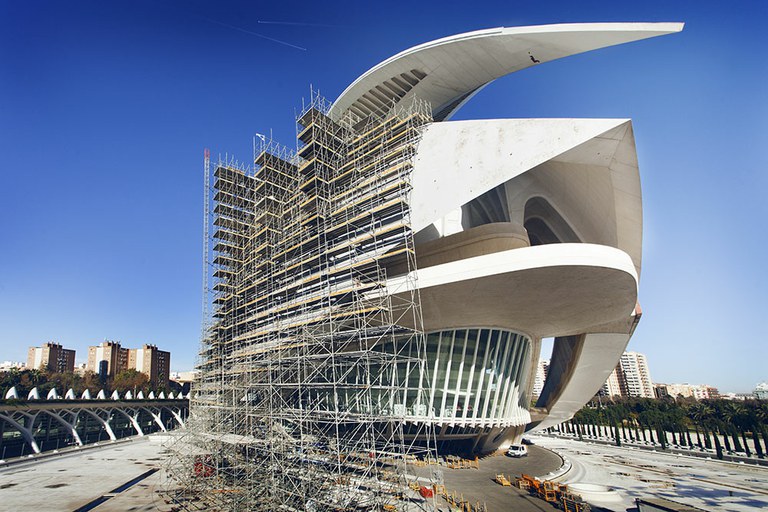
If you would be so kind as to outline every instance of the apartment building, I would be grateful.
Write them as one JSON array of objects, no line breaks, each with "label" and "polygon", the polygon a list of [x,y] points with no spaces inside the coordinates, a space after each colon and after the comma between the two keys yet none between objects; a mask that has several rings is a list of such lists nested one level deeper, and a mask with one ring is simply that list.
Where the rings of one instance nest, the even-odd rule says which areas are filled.
[{"label": "apartment building", "polygon": [[29,347],[28,353],[27,368],[32,369],[41,369],[56,372],[71,372],[74,370],[75,354],[75,350],[63,348],[61,344],[53,342],[48,342],[39,347]]}]

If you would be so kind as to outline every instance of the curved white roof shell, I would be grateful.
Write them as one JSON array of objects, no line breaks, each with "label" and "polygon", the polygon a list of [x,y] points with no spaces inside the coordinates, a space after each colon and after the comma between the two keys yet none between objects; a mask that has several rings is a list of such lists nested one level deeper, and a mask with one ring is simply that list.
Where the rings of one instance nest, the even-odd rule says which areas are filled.
[{"label": "curved white roof shell", "polygon": [[434,120],[440,121],[450,118],[473,94],[494,80],[510,73],[560,58],[593,50],[681,31],[684,23],[596,23],[562,24],[489,29],[464,33],[436,40],[407,49],[373,67],[352,83],[337,99],[331,108],[331,115],[340,116],[349,111],[362,118],[374,112],[384,113],[394,105],[416,96],[431,103]]},{"label": "curved white roof shell", "polygon": [[[591,226],[594,230],[581,232],[581,241],[612,246],[627,252],[633,260],[637,274],[640,275],[642,252],[642,211],[640,181],[633,133],[630,121],[625,119],[503,119],[459,121],[429,124],[425,129],[414,160],[412,207],[412,226],[417,232],[482,194],[504,183],[509,183],[508,196],[536,193],[550,198],[563,207],[569,206],[566,217],[575,222],[573,226]],[[520,182],[524,174],[539,176],[546,190],[534,191],[534,184]],[[522,225],[523,219],[514,219]]]}]

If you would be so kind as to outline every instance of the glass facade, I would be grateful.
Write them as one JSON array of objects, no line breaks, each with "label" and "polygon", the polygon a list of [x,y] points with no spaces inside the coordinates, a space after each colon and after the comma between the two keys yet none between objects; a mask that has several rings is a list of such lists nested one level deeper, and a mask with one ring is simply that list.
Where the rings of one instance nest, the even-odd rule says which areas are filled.
[{"label": "glass facade", "polygon": [[526,424],[530,420],[526,400],[527,381],[530,368],[531,342],[526,336],[510,331],[495,329],[478,328],[435,332],[427,334],[427,359],[429,382],[428,408],[439,424],[479,427],[503,427]]},{"label": "glass facade", "polygon": [[[372,412],[379,414],[401,416],[410,421],[427,421],[451,427],[507,427],[524,425],[530,422],[527,391],[532,347],[529,337],[511,331],[487,328],[472,328],[427,333],[426,354],[418,354],[408,343],[385,346],[384,353],[399,353],[407,356],[408,363],[398,365],[397,375],[391,375],[391,384],[400,388],[401,398],[389,403],[384,396],[374,392]],[[350,396],[345,396],[345,403],[352,405],[348,410],[359,411],[359,404],[351,404]],[[373,385],[383,386],[385,382],[378,382]],[[356,378],[354,382],[361,383],[363,379]],[[424,371],[419,371],[424,362]]]},{"label": "glass facade", "polygon": [[[315,373],[316,383],[304,389],[287,393],[281,398],[300,410],[311,402],[330,412],[336,408],[346,415],[367,417],[371,419],[394,416],[413,422],[428,421],[438,425],[475,428],[490,427],[503,428],[524,425],[530,422],[527,390],[531,364],[532,343],[528,337],[511,331],[487,328],[472,328],[427,333],[426,354],[418,354],[412,338],[384,344],[379,354],[383,357],[392,357],[395,353],[404,361],[393,367],[391,372],[379,372],[377,363],[361,364],[349,369],[342,384],[331,386],[322,384],[330,378]],[[363,390],[371,390],[367,397]]]}]

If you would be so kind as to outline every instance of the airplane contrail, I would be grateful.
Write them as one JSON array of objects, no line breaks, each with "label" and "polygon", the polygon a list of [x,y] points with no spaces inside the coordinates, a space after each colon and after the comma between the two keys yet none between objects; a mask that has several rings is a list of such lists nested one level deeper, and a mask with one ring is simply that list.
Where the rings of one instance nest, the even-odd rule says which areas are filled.
[{"label": "airplane contrail", "polygon": [[296,49],[303,51],[307,51],[307,49],[303,47],[296,45],[274,38],[258,33],[239,27],[232,25],[216,20],[200,16],[198,17],[211,23],[212,23],[235,30],[267,40],[290,47]]},{"label": "airplane contrail", "polygon": [[258,24],[280,25],[303,26],[327,27],[334,28],[338,28],[344,25],[338,25],[318,23],[302,22],[276,21],[257,20]]}]

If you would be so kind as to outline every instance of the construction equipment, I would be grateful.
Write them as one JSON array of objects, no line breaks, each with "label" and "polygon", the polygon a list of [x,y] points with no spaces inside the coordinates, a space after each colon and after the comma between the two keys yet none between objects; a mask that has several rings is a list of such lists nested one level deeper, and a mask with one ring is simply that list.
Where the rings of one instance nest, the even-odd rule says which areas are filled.
[{"label": "construction equipment", "polygon": [[531,494],[552,504],[562,509],[567,512],[590,512],[591,508],[589,504],[583,501],[580,496],[569,491],[567,485],[548,480],[540,480],[527,474],[523,474],[515,480],[515,485],[521,489],[526,490]]}]

